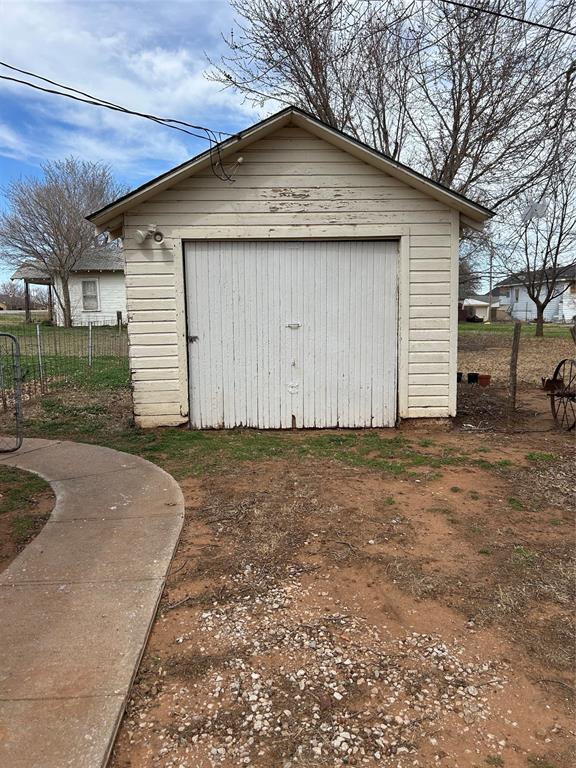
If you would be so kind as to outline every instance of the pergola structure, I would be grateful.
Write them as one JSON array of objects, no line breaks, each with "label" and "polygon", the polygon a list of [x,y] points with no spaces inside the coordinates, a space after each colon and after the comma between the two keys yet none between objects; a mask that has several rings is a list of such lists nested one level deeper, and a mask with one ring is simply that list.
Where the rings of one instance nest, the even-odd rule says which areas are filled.
[{"label": "pergola structure", "polygon": [[24,262],[14,273],[11,277],[11,280],[24,280],[25,314],[25,322],[32,322],[30,303],[29,285],[42,285],[48,287],[48,320],[53,321],[53,280],[44,265],[32,262]]}]

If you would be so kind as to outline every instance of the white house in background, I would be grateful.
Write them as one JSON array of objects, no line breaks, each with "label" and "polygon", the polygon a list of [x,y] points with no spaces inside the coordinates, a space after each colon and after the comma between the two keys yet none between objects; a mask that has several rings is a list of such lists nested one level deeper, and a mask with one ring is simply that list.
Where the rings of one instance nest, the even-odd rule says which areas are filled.
[{"label": "white house in background", "polygon": [[[126,291],[124,269],[124,256],[122,250],[117,248],[112,248],[96,253],[89,253],[77,262],[70,277],[69,284],[73,326],[86,325],[90,322],[114,325],[118,322],[118,313],[120,313],[124,324],[127,320]],[[56,295],[62,296],[61,282],[58,278],[53,282],[44,265],[33,262],[25,262],[16,271],[10,279],[24,281],[26,293],[29,285],[38,285],[47,286],[49,293],[50,313],[56,325],[63,325],[63,312]]]},{"label": "white house in background", "polygon": [[[107,250],[87,254],[77,262],[70,277],[69,286],[73,326],[86,325],[90,322],[111,325],[116,325],[119,311],[122,317],[122,322],[126,322],[127,318],[126,289],[124,269],[124,254],[120,248],[111,248]],[[54,312],[55,320],[58,325],[63,325],[63,313],[57,298],[54,302]],[[55,283],[55,292],[61,297],[61,283],[57,277]]]},{"label": "white house in background", "polygon": [[196,428],[247,426],[259,428],[395,426],[399,418],[446,417],[456,414],[459,237],[462,226],[480,229],[492,212],[297,109],[289,107],[144,185],[88,217],[98,230],[123,238],[126,267],[130,356],[136,422],[141,426],[189,424]]},{"label": "white house in background", "polygon": [[[536,305],[529,296],[526,288],[518,277],[511,277],[497,284],[494,289],[493,296],[500,304],[500,308],[506,310],[508,314],[515,319],[523,321],[531,321],[536,319]],[[548,322],[571,323],[576,321],[576,266],[572,266],[564,272],[557,282],[556,295],[547,306],[544,312],[544,320]]]}]

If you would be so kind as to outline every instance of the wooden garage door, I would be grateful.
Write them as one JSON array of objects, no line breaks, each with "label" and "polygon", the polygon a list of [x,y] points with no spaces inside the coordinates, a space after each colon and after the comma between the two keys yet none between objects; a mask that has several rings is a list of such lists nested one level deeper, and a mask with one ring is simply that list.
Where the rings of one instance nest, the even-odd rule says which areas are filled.
[{"label": "wooden garage door", "polygon": [[396,418],[397,344],[397,243],[380,241],[297,242],[289,241],[186,242],[185,248],[191,425],[197,428],[247,426],[263,428],[393,426]]}]

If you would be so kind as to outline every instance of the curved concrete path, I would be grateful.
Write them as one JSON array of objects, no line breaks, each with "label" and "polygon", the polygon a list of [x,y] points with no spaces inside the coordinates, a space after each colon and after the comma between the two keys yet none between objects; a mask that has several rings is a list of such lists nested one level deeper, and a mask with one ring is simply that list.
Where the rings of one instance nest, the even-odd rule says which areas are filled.
[{"label": "curved concrete path", "polygon": [[0,463],[35,472],[50,482],[57,499],[52,515],[40,533],[0,576],[0,766],[8,768],[97,768],[107,763],[131,684],[145,646],[183,522],[184,506],[181,490],[172,477],[154,465],[138,457],[87,444],[28,439],[17,453],[0,455]]}]

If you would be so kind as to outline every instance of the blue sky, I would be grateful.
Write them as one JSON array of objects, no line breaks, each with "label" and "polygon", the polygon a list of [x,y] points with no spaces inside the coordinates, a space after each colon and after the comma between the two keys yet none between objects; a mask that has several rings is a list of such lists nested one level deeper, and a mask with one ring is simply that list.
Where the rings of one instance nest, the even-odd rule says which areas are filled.
[{"label": "blue sky", "polygon": [[[221,35],[230,31],[234,20],[227,0],[0,0],[0,60],[139,111],[188,121],[222,131],[235,132],[275,110],[273,106],[259,110],[243,102],[241,97],[204,78],[208,55],[215,59],[225,48]],[[117,178],[132,188],[205,149],[207,143],[136,117],[131,117],[39,92],[0,80],[0,188],[12,178],[38,174],[41,162],[74,154],[90,160],[110,163]],[[6,271],[0,264],[0,280],[6,279]],[[0,193],[0,209],[6,205],[4,196]],[[12,73],[0,67],[0,75]]]}]

